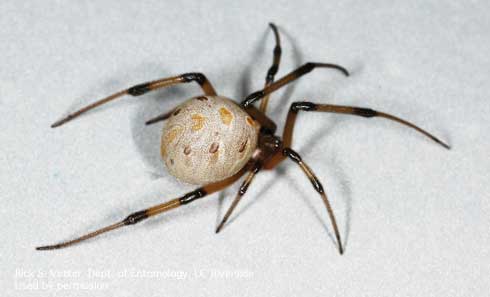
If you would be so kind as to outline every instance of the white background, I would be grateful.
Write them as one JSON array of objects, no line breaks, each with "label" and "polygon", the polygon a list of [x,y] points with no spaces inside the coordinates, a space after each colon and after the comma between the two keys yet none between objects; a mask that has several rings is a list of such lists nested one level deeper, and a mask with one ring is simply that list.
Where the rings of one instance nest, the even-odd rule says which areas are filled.
[{"label": "white background", "polygon": [[[490,22],[488,1],[138,1],[1,1],[0,6],[0,162],[1,236],[0,257],[2,295],[119,296],[277,296],[281,295],[376,296],[487,296],[490,290],[489,213]],[[330,225],[322,202],[295,164],[285,161],[276,171],[260,173],[229,223],[218,236],[213,232],[239,185],[165,215],[62,251],[38,252],[33,247],[68,239],[121,219],[131,212],[174,198],[194,188],[169,177],[159,156],[159,140],[162,123],[146,128],[144,121],[201,92],[196,85],[186,85],[112,103],[59,128],[50,130],[50,123],[96,99],[141,82],[191,71],[204,71],[220,94],[238,99],[261,88],[272,57],[273,37],[266,24],[273,20],[281,30],[284,52],[279,76],[308,61],[339,63],[353,72],[348,79],[332,70],[317,70],[272,96],[270,115],[282,129],[289,104],[297,100],[365,106],[389,112],[416,123],[452,145],[449,152],[417,133],[387,120],[315,113],[300,114],[293,145],[322,180],[338,218],[347,253],[340,257],[332,240]]]}]

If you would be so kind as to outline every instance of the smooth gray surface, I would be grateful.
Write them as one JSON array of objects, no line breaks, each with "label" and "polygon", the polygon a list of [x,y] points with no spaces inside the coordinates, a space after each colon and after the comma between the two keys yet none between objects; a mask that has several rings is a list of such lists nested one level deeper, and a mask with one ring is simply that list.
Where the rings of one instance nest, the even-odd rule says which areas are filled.
[{"label": "smooth gray surface", "polygon": [[[0,1],[0,128],[1,268],[2,296],[80,295],[101,296],[277,296],[285,294],[343,296],[487,296],[489,291],[489,168],[490,18],[488,1],[320,1],[152,1],[5,1]],[[449,152],[412,131],[389,121],[322,114],[300,114],[293,145],[321,178],[333,204],[346,246],[345,256],[339,256],[329,234],[330,226],[321,201],[295,164],[283,163],[276,171],[260,173],[224,232],[216,236],[213,231],[239,186],[171,213],[63,251],[35,252],[34,246],[65,240],[125,217],[128,213],[180,195],[194,187],[181,184],[168,175],[159,157],[160,124],[145,128],[144,121],[199,93],[197,86],[182,86],[113,103],[53,131],[49,124],[82,105],[136,83],[189,71],[204,71],[221,94],[238,99],[261,87],[272,57],[273,38],[266,24],[271,20],[279,26],[284,41],[280,76],[306,61],[336,62],[350,69],[354,75],[346,79],[334,71],[318,70],[272,97],[270,114],[282,128],[289,104],[298,100],[367,106],[398,115],[428,129],[454,146]]]}]

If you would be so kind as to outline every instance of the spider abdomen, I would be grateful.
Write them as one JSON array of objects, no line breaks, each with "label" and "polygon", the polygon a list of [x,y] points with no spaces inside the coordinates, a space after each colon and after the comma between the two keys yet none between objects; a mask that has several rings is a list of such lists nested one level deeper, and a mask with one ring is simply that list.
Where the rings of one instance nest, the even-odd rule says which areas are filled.
[{"label": "spider abdomen", "polygon": [[219,96],[199,96],[190,99],[175,108],[164,128],[161,143],[161,155],[170,173],[182,181],[193,184],[203,185],[219,181],[231,176],[239,171],[248,161],[256,148],[259,126],[244,110],[233,101],[227,98]]}]

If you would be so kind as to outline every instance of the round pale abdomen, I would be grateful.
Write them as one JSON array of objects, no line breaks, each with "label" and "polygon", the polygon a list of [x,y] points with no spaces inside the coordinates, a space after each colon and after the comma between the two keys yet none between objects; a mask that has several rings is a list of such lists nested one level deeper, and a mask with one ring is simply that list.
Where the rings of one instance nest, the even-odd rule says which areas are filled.
[{"label": "round pale abdomen", "polygon": [[239,171],[249,160],[257,145],[259,124],[252,119],[247,113],[231,100],[220,96],[199,96],[188,100],[176,108],[164,127],[161,144],[161,155],[170,173],[182,181],[193,184],[203,185],[219,181],[231,176]]}]

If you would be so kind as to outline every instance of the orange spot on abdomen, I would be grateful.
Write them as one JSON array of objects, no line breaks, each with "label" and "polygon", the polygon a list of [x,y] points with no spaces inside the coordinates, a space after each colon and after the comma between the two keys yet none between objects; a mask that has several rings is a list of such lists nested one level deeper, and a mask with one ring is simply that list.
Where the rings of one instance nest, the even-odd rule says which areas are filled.
[{"label": "orange spot on abdomen", "polygon": [[255,124],[254,120],[250,117],[248,115],[246,118],[247,123],[251,126],[254,126]]},{"label": "orange spot on abdomen", "polygon": [[219,109],[220,117],[221,117],[221,121],[226,125],[230,125],[230,124],[233,119],[233,115],[229,110],[224,107],[223,107]]},{"label": "orange spot on abdomen", "polygon": [[194,131],[197,131],[203,128],[205,120],[205,117],[199,114],[193,114],[191,117],[194,122],[192,127],[190,128]]},{"label": "orange spot on abdomen", "polygon": [[161,152],[162,156],[166,156],[167,152],[166,149],[169,144],[173,142],[178,135],[182,132],[182,128],[180,127],[174,127],[164,136],[161,147]]}]

